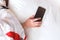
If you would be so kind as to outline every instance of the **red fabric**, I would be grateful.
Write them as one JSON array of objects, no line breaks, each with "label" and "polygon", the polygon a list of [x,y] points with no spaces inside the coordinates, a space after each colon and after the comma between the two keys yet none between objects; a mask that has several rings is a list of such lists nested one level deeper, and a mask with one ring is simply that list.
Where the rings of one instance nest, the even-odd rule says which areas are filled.
[{"label": "red fabric", "polygon": [[20,35],[14,32],[8,32],[6,35],[14,39],[15,40],[21,40],[21,39]]},{"label": "red fabric", "polygon": [[24,40],[28,39],[27,38],[27,36],[25,36]]}]

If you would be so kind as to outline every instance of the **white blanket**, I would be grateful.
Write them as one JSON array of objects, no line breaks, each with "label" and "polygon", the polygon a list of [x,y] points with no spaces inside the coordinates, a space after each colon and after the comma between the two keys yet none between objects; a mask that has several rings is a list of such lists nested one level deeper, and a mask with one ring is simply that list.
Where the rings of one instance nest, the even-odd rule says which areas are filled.
[{"label": "white blanket", "polygon": [[19,19],[22,23],[29,17],[30,17],[30,16],[35,14],[38,7],[39,6],[41,6],[47,9],[46,10],[43,20],[43,22],[41,26],[42,27],[36,28],[32,28],[27,30],[28,32],[27,31],[28,39],[29,40],[60,40],[60,13],[58,9],[58,8],[53,5],[52,5],[48,2],[45,0],[10,0],[10,4],[9,4],[11,9],[15,12]]}]

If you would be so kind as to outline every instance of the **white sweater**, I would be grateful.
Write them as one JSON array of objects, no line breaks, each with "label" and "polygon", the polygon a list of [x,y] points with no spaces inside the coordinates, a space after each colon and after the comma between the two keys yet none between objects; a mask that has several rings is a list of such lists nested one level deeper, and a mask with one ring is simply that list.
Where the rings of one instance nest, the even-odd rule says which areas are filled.
[{"label": "white sweater", "polygon": [[[8,9],[0,9],[0,40],[20,40],[26,38],[25,37],[24,30],[21,25],[20,23],[13,13]],[[14,36],[15,36],[15,37],[14,38]],[[20,38],[21,38],[22,39],[20,39]]]}]

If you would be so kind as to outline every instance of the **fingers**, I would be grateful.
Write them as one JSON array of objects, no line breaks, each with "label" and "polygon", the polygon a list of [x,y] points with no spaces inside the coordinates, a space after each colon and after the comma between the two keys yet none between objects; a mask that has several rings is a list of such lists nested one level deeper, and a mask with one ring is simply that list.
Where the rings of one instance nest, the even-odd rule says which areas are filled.
[{"label": "fingers", "polygon": [[38,22],[34,22],[34,23],[36,27],[40,27],[41,23],[42,24],[41,20],[40,22],[36,21]]},{"label": "fingers", "polygon": [[36,18],[32,20],[35,22],[38,20],[41,20],[41,18]]},{"label": "fingers", "polygon": [[[41,18],[31,19],[30,21],[33,26],[33,27],[40,27],[41,24],[42,24],[42,21],[36,21],[37,20],[41,19]],[[35,22],[36,21],[36,22]]]},{"label": "fingers", "polygon": [[38,21],[36,20],[41,20],[41,18],[34,18],[34,15],[33,15],[30,17],[23,23],[25,27],[40,27],[40,26],[42,23],[42,21]]},{"label": "fingers", "polygon": [[36,24],[41,24],[43,22],[33,22]]},{"label": "fingers", "polygon": [[33,15],[27,19],[33,19],[34,21],[39,20],[41,20],[41,18],[34,18],[34,15]]}]

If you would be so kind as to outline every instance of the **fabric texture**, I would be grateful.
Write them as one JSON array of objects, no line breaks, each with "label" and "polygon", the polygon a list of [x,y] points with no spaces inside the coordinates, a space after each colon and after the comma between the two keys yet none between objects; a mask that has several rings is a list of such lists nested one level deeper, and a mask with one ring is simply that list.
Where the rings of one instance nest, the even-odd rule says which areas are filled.
[{"label": "fabric texture", "polygon": [[0,36],[0,40],[24,40],[25,39],[25,35],[24,30],[22,27],[22,26],[19,21],[12,12],[8,9],[0,9],[0,33],[1,31]]}]

